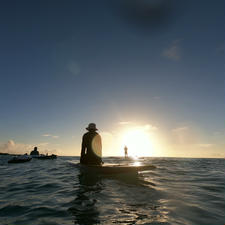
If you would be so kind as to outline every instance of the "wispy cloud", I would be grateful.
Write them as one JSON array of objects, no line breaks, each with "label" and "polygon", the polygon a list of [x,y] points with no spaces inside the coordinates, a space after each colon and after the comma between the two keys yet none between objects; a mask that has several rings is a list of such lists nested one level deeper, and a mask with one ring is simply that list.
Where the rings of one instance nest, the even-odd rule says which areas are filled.
[{"label": "wispy cloud", "polygon": [[189,130],[189,127],[187,126],[182,126],[184,127],[179,127],[172,129],[172,132],[176,132],[185,131]]},{"label": "wispy cloud", "polygon": [[158,130],[158,128],[157,127],[150,124],[146,124],[143,126],[145,130],[149,131]]},{"label": "wispy cloud", "polygon": [[169,59],[176,61],[180,60],[181,56],[180,40],[177,40],[175,41],[167,48],[163,50],[162,55],[163,56]]},{"label": "wispy cloud", "polygon": [[44,137],[48,137],[55,138],[55,139],[60,137],[55,135],[49,134],[43,134],[42,136]]},{"label": "wispy cloud", "polygon": [[129,125],[136,124],[134,122],[130,121],[122,121],[117,124],[122,125]]},{"label": "wispy cloud", "polygon": [[199,147],[204,148],[209,148],[213,146],[213,144],[205,143],[201,143],[203,144],[198,144]]},{"label": "wispy cloud", "polygon": [[37,145],[40,147],[44,147],[50,144],[47,142],[42,142]]},{"label": "wispy cloud", "polygon": [[147,131],[148,129],[148,131],[152,130],[151,131],[159,129],[157,127],[150,124],[147,124],[141,125],[132,121],[122,121],[118,123],[120,124],[118,125],[124,126],[128,126],[132,125],[134,127],[138,129],[141,128],[139,129],[143,129]]}]

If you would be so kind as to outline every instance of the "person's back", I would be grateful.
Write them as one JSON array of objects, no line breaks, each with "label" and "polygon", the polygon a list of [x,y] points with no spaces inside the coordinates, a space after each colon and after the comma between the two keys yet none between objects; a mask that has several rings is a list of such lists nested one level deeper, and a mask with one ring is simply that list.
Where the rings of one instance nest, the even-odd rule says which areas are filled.
[{"label": "person's back", "polygon": [[89,131],[83,135],[82,144],[81,154],[80,163],[84,164],[101,165],[102,163],[102,158],[101,160],[102,152],[102,148],[101,139],[100,135],[96,132],[96,125],[92,123],[86,128]]},{"label": "person's back", "polygon": [[39,155],[39,153],[36,146],[35,148],[34,146],[34,150],[32,151],[31,151],[30,155]]}]

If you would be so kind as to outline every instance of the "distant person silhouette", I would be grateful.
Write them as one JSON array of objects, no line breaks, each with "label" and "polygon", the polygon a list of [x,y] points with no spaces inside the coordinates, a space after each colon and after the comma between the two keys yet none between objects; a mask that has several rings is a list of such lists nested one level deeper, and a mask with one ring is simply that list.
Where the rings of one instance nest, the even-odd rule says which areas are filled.
[{"label": "distant person silhouette", "polygon": [[99,130],[96,128],[96,124],[92,123],[90,123],[86,129],[89,131],[83,135],[82,141],[82,145],[80,161],[81,164],[97,165],[101,165],[102,163],[102,157],[101,159],[102,153],[102,144],[100,135],[95,131]]},{"label": "distant person silhouette", "polygon": [[125,158],[129,157],[128,156],[128,149],[126,145],[124,148]]},{"label": "distant person silhouette", "polygon": [[36,146],[35,148],[34,146],[34,150],[32,151],[31,151],[30,155],[39,155],[39,153]]}]

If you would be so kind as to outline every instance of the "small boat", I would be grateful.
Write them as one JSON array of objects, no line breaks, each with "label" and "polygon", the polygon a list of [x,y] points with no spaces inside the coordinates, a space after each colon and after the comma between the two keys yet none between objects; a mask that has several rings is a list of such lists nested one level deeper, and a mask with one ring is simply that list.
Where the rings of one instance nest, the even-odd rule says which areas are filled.
[{"label": "small boat", "polygon": [[42,155],[36,156],[33,158],[39,159],[43,159],[41,160],[48,159],[56,159],[57,157],[57,155],[53,154],[51,155]]},{"label": "small boat", "polygon": [[14,157],[7,162],[10,163],[23,163],[28,162],[33,158],[27,155],[21,155],[23,156],[18,156]]}]

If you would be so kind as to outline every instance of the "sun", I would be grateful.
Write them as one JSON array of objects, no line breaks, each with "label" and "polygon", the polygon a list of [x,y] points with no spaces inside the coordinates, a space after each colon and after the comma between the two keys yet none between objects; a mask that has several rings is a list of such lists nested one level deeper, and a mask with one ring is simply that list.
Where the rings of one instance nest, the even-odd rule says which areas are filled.
[{"label": "sun", "polygon": [[149,132],[143,129],[130,129],[123,134],[122,142],[122,146],[121,147],[123,152],[125,146],[127,146],[128,150],[128,156],[134,157],[151,156],[153,152],[153,147],[151,142],[151,138]]}]

